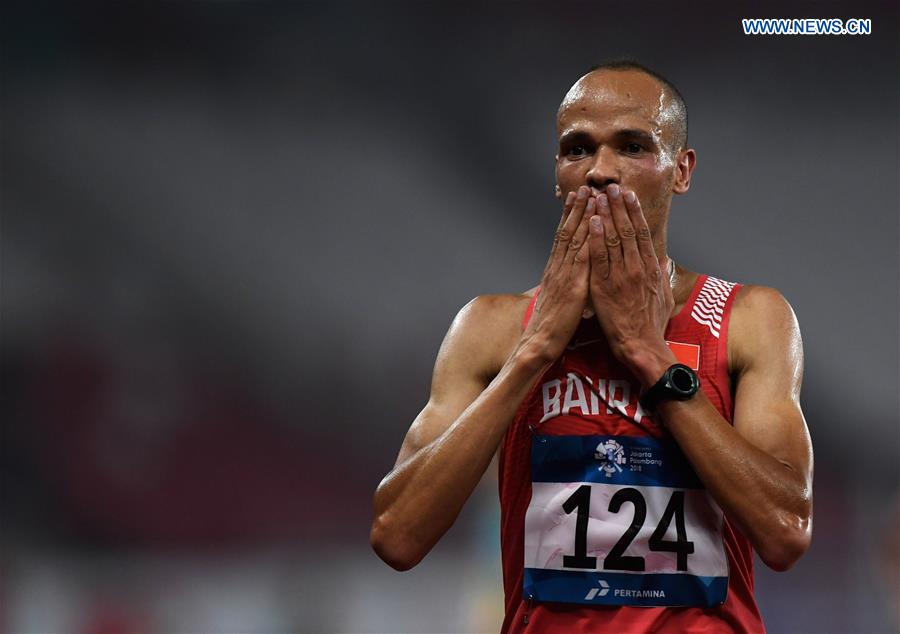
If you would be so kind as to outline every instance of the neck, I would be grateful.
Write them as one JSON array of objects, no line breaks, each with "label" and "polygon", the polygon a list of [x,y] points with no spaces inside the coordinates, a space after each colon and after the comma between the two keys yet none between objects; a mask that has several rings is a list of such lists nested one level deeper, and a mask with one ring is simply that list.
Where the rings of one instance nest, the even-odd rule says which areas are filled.
[{"label": "neck", "polygon": [[665,269],[668,264],[667,247],[667,227],[668,213],[664,213],[657,226],[651,229],[651,237],[654,250],[660,263],[661,268]]}]

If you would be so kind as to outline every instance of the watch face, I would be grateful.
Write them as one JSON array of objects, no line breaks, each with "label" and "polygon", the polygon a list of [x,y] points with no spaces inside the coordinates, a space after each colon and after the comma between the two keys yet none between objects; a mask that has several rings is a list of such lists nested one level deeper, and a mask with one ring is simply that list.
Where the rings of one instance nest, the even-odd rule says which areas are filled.
[{"label": "watch face", "polygon": [[687,394],[691,394],[696,390],[695,375],[689,370],[683,367],[674,367],[670,375],[670,379],[673,387],[680,392]]},{"label": "watch face", "polygon": [[699,388],[699,378],[693,370],[682,364],[675,364],[666,371],[661,379],[640,397],[641,406],[652,412],[661,401],[673,399],[683,401],[687,400],[694,396]]}]

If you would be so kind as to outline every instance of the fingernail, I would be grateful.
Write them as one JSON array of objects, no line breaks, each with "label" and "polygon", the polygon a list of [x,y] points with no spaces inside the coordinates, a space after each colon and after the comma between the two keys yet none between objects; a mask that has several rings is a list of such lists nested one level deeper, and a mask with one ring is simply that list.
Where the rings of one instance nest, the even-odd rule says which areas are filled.
[{"label": "fingernail", "polygon": [[590,221],[591,227],[594,230],[598,232],[602,232],[602,222],[599,216],[593,216]]},{"label": "fingernail", "polygon": [[601,194],[598,198],[601,208],[606,209],[607,209],[609,204],[608,199],[606,194]]},{"label": "fingernail", "polygon": [[625,194],[625,198],[628,203],[633,204],[636,200],[636,196],[634,192],[633,191],[629,191]]},{"label": "fingernail", "polygon": [[619,186],[616,184],[611,184],[607,186],[607,192],[612,198],[617,199],[621,194]]},{"label": "fingernail", "polygon": [[575,196],[575,192],[570,191],[567,195],[566,200],[566,204],[569,204],[574,200]]},{"label": "fingernail", "polygon": [[586,187],[580,187],[578,191],[578,198],[582,200],[586,198],[587,198],[588,190]]},{"label": "fingernail", "polygon": [[595,209],[596,205],[596,200],[593,196],[588,200],[586,208],[589,212],[593,213]]}]

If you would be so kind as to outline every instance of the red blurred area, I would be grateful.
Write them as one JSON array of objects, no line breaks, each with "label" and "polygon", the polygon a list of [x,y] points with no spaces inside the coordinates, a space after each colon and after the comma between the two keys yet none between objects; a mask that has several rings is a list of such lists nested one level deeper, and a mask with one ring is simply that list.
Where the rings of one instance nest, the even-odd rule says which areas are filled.
[{"label": "red blurred area", "polygon": [[334,536],[346,522],[347,510],[334,502],[365,488],[331,458],[332,450],[295,426],[277,424],[265,406],[239,386],[186,369],[179,359],[163,355],[162,361],[104,355],[103,348],[85,346],[74,338],[58,339],[50,346],[32,376],[31,399],[38,404],[35,416],[38,461],[64,504],[71,531],[84,536],[157,546],[265,543]]}]

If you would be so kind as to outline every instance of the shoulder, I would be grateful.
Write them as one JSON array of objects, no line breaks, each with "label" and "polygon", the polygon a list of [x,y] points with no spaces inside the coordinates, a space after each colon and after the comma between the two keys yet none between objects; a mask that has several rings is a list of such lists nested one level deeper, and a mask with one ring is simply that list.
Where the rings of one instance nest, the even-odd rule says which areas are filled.
[{"label": "shoulder", "polygon": [[788,327],[796,325],[796,317],[791,306],[785,297],[776,289],[770,287],[755,285],[742,285],[734,300],[732,311],[732,329],[736,326],[742,330],[765,331],[777,325]]},{"label": "shoulder", "polygon": [[521,337],[523,319],[534,292],[533,290],[518,294],[504,294],[482,295],[474,298],[461,308],[451,324],[441,350],[442,355],[450,354],[466,358],[471,362],[476,362],[490,378],[498,372]]},{"label": "shoulder", "polygon": [[743,285],[735,296],[731,313],[728,339],[729,369],[739,372],[756,362],[773,357],[799,358],[802,353],[799,327],[796,316],[789,302],[778,290],[770,287],[755,285]]},{"label": "shoulder", "polygon": [[517,322],[520,328],[525,313],[533,295],[533,290],[519,294],[502,294],[480,295],[471,300],[460,309],[454,320],[454,325],[469,325],[476,323],[481,327],[506,329],[510,327],[512,323]]}]

